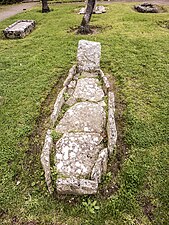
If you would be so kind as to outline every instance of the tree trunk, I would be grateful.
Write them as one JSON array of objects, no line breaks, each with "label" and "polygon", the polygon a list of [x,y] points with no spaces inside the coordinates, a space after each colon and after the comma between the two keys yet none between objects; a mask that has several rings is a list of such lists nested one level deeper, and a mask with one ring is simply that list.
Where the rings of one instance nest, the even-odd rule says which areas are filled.
[{"label": "tree trunk", "polygon": [[92,15],[95,4],[95,0],[88,0],[86,11],[84,15],[80,26],[78,30],[78,33],[83,34],[87,34],[91,33],[91,31],[89,25],[90,20]]},{"label": "tree trunk", "polygon": [[42,13],[45,13],[50,12],[50,8],[48,6],[47,0],[42,0]]}]

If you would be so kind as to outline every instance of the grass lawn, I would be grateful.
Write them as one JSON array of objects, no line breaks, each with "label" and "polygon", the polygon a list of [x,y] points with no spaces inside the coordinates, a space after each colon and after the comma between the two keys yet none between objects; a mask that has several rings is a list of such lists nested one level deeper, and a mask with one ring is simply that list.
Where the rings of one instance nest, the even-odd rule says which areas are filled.
[{"label": "grass lawn", "polygon": [[[40,224],[49,225],[63,224],[124,225],[146,225],[150,224],[167,225],[169,220],[169,150],[167,141],[169,122],[169,30],[159,26],[157,22],[168,20],[169,14],[142,14],[134,12],[131,8],[133,4],[125,4],[115,3],[108,6],[107,13],[102,15],[93,15],[91,25],[102,26],[102,31],[96,35],[82,36],[69,32],[71,27],[79,26],[82,17],[75,12],[81,7],[77,4],[52,6],[54,10],[48,14],[40,14],[40,7],[17,15],[0,23],[1,31],[15,21],[19,19],[34,19],[37,23],[36,30],[24,39],[16,40],[6,40],[1,32],[0,37],[0,164],[1,181],[0,186],[0,224]],[[105,73],[109,74],[114,81],[116,100],[116,118],[119,135],[116,152],[110,161],[109,170],[103,181],[98,195],[89,197],[87,196],[79,197],[65,196],[67,197],[49,196],[46,190],[42,168],[40,164],[40,155],[49,116],[57,94],[72,65],[76,63],[77,44],[80,39],[92,40],[101,42],[102,52],[101,67]]]}]

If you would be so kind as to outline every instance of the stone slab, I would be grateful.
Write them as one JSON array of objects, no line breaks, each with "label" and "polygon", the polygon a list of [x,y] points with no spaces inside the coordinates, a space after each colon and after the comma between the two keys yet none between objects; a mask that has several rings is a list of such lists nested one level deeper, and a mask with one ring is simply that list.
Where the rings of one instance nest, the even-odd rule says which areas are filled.
[{"label": "stone slab", "polygon": [[51,131],[50,128],[47,132],[45,139],[45,143],[43,148],[42,150],[41,157],[41,161],[45,174],[45,178],[49,192],[52,193],[51,175],[50,168],[50,155],[53,143],[53,141],[51,135]]},{"label": "stone slab", "polygon": [[78,45],[77,58],[77,62],[78,70],[81,71],[95,71],[99,69],[100,67],[101,48],[101,46],[99,42],[95,42],[83,40],[80,40]]},{"label": "stone slab", "polygon": [[32,32],[32,31],[35,27],[35,21],[33,20],[18,20],[18,21],[14,23],[5,29],[3,32],[6,38],[14,39],[19,38],[23,38],[31,32]]},{"label": "stone slab", "polygon": [[72,106],[64,115],[57,126],[56,127],[56,131],[61,133],[70,132],[86,132],[97,133],[101,133],[105,130],[106,116],[105,109],[100,105],[96,103],[90,102],[79,102]]},{"label": "stone slab", "polygon": [[90,101],[97,102],[103,100],[104,96],[104,93],[102,88],[101,88],[99,80],[94,78],[82,78],[78,80],[77,83],[73,96],[75,99],[79,99],[83,101]]},{"label": "stone slab", "polygon": [[56,185],[57,193],[60,194],[66,194],[81,195],[85,195],[96,194],[97,192],[98,187],[98,183],[95,181],[85,179],[81,179],[73,178],[74,177],[70,178],[64,179],[61,178],[57,180]]},{"label": "stone slab", "polygon": [[103,138],[100,134],[94,133],[65,133],[62,137],[56,144],[56,167],[58,172],[61,176],[68,177],[85,178],[89,178],[92,171],[92,169],[98,157],[100,151],[103,147],[101,141],[102,143]]}]

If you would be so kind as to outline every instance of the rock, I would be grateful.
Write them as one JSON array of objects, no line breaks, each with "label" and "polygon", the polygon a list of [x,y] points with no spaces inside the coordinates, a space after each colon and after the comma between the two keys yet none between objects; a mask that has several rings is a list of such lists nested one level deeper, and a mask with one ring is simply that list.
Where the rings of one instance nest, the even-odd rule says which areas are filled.
[{"label": "rock", "polygon": [[99,73],[99,74],[103,82],[103,89],[105,93],[106,94],[107,94],[110,88],[110,86],[109,82],[107,78],[104,74],[102,70],[100,68]]},{"label": "rock", "polygon": [[98,183],[95,181],[93,181],[85,179],[79,179],[72,177],[73,178],[69,178],[63,179],[61,178],[57,180],[56,185],[58,195],[59,194],[68,194],[81,195],[92,194],[96,194],[98,187]]},{"label": "rock", "polygon": [[104,6],[96,6],[94,12],[95,14],[99,14],[106,13],[106,10]]},{"label": "rock", "polygon": [[[103,6],[96,6],[93,11],[94,14],[99,14],[106,13],[106,8]],[[86,12],[86,7],[84,7],[80,9],[79,14],[85,14]]]},{"label": "rock", "polygon": [[101,181],[101,176],[105,173],[106,173],[107,168],[108,154],[107,148],[106,148],[102,150],[101,150],[99,154],[98,158],[92,170],[91,177],[91,179],[97,181],[99,184]]},{"label": "rock", "polygon": [[18,21],[14,23],[5,29],[3,32],[6,38],[14,39],[17,38],[23,38],[31,32],[32,32],[32,31],[35,27],[35,21],[33,20],[18,20]]},{"label": "rock", "polygon": [[100,84],[98,79],[92,78],[82,78],[77,81],[77,83],[73,96],[76,99],[81,99],[83,101],[90,101],[97,102],[102,100],[104,96],[104,93],[102,89],[99,85]]},{"label": "rock", "polygon": [[57,126],[56,127],[56,131],[62,133],[74,131],[72,132],[84,132],[97,133],[101,133],[104,131],[106,120],[106,114],[104,108],[96,103],[90,102],[79,102],[72,106],[64,115]]},{"label": "rock", "polygon": [[94,71],[100,68],[100,64],[101,50],[101,46],[99,42],[95,42],[83,40],[80,40],[78,46],[77,58],[78,70],[81,71]]},{"label": "rock", "polygon": [[65,86],[60,92],[58,95],[58,96],[54,105],[54,109],[51,115],[51,121],[53,125],[53,127],[57,119],[60,112],[61,108],[63,105],[65,101],[64,99],[64,95],[67,89]]},{"label": "rock", "polygon": [[60,175],[66,177],[86,178],[90,177],[91,172],[100,151],[103,147],[101,143],[103,139],[101,135],[96,133],[65,133],[62,137],[56,144],[56,167],[59,174]]},{"label": "rock", "polygon": [[51,135],[51,130],[48,130],[45,138],[45,142],[44,146],[42,150],[41,157],[41,161],[45,174],[45,178],[49,192],[52,193],[51,175],[50,168],[50,155],[51,149],[53,145],[53,141]]},{"label": "rock", "polygon": [[109,154],[110,156],[113,152],[114,148],[116,144],[117,136],[117,132],[115,122],[115,116],[114,118],[115,108],[114,96],[113,92],[108,92],[108,111],[107,128],[108,144],[108,148]]},{"label": "rock", "polygon": [[154,5],[149,3],[143,3],[143,4],[135,6],[134,5],[134,9],[138,11],[138,12],[145,13],[158,13],[159,12],[158,8]]},{"label": "rock", "polygon": [[86,7],[84,7],[80,9],[79,14],[85,14],[86,10]]},{"label": "rock", "polygon": [[75,74],[76,74],[76,70],[77,70],[76,66],[74,65],[69,71],[68,77],[66,79],[63,84],[64,87],[68,86],[71,81],[72,81]]}]

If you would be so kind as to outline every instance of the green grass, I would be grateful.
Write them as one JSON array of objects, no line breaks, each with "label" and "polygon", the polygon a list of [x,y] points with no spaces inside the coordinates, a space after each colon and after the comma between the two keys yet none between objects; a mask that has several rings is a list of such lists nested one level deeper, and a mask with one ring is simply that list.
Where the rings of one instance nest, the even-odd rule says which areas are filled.
[{"label": "green grass", "polygon": [[[6,40],[1,33],[0,40],[0,158],[0,172],[1,176],[0,191],[1,224],[10,224],[15,220],[17,225],[23,222],[34,221],[44,224],[82,224],[92,224],[96,225],[111,224],[124,225],[141,224],[168,224],[169,218],[168,208],[169,190],[169,181],[168,177],[169,169],[168,133],[169,81],[169,30],[161,27],[156,22],[168,20],[168,14],[141,14],[134,12],[131,8],[132,4],[109,4],[107,13],[102,15],[93,15],[91,24],[106,27],[101,33],[87,36],[81,36],[68,32],[70,28],[79,25],[82,17],[75,13],[81,6],[72,4],[52,6],[54,10],[48,14],[41,14],[38,8],[23,13],[1,22],[0,29],[2,30],[18,19],[33,19],[37,21],[37,26],[35,31],[24,39],[16,40]],[[39,116],[42,111],[46,117],[50,115],[55,98],[50,94],[54,85],[59,92],[62,81],[66,78],[68,71],[76,61],[77,44],[80,39],[92,40],[101,42],[102,50],[101,68],[115,78],[117,105],[125,105],[123,112],[119,106],[116,111],[117,116],[122,113],[123,126],[124,143],[128,152],[126,159],[122,161],[121,169],[113,180],[108,185],[116,183],[120,189],[106,199],[101,195],[90,197],[75,197],[75,201],[68,197],[61,199],[51,197],[47,194],[42,169],[40,163],[40,150],[44,136],[46,125],[42,124],[39,128],[40,132],[33,137],[38,123]],[[98,208],[94,214],[87,210],[96,199]],[[50,105],[46,106],[45,99],[49,94]],[[91,203],[89,207],[84,207],[83,201]],[[121,149],[117,146],[117,153],[121,153]],[[148,216],[143,212],[147,210]],[[116,157],[111,161],[112,165]]]}]

